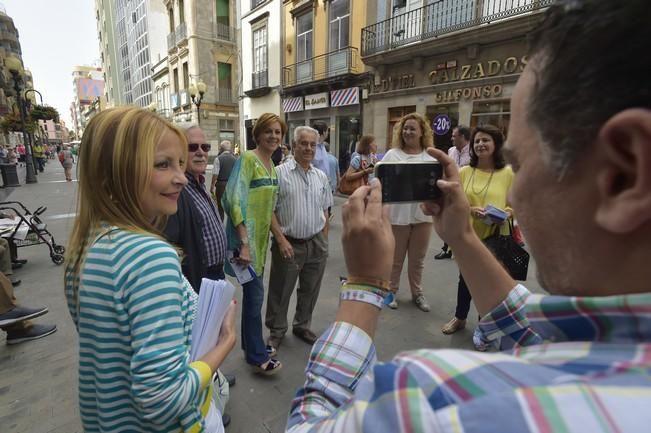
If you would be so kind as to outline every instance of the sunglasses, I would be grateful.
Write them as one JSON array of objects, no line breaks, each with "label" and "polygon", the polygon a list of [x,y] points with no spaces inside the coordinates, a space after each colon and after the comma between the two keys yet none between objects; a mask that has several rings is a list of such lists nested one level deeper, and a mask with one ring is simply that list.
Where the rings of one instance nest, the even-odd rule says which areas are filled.
[{"label": "sunglasses", "polygon": [[188,150],[191,152],[196,152],[201,146],[202,151],[205,152],[209,152],[211,149],[211,144],[203,143],[204,144],[193,143],[189,143],[188,146]]}]

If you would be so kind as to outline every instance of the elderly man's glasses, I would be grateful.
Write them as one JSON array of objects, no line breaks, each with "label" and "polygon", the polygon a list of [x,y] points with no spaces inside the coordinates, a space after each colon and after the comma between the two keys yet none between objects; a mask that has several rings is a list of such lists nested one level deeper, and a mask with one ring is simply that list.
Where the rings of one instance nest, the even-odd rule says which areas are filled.
[{"label": "elderly man's glasses", "polygon": [[204,144],[193,143],[189,143],[188,146],[188,150],[191,152],[196,152],[201,146],[202,151],[205,152],[209,152],[211,149],[211,144],[203,143]]}]

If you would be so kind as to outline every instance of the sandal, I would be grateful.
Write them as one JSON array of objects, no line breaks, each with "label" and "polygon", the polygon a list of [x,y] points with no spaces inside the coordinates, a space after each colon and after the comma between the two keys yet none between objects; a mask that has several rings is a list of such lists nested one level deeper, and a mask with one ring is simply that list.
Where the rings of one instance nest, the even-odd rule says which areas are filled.
[{"label": "sandal", "polygon": [[282,363],[274,358],[270,358],[267,362],[260,365],[253,365],[252,367],[256,373],[269,376],[276,374],[282,367]]}]

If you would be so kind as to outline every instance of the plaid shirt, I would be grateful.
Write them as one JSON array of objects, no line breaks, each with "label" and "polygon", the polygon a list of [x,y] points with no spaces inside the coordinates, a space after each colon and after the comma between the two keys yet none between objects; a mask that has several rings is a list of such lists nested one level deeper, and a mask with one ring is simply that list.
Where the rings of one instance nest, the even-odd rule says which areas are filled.
[{"label": "plaid shirt", "polygon": [[206,191],[203,175],[200,178],[200,182],[192,175],[186,172],[188,183],[185,188],[188,192],[201,216],[201,225],[203,240],[203,244],[205,248],[206,260],[205,262],[207,266],[221,265],[224,261],[226,252],[226,236],[224,226],[218,214],[216,206]]},{"label": "plaid shirt", "polygon": [[594,298],[533,295],[519,284],[509,294],[505,301],[482,319],[480,326],[489,340],[500,341],[502,348],[514,348],[510,353],[482,353],[458,350],[423,350],[401,353],[389,363],[377,363],[373,342],[365,332],[347,323],[335,322],[320,338],[313,348],[306,371],[307,380],[293,401],[287,432],[489,432],[540,432],[648,432],[651,422],[651,293]]}]

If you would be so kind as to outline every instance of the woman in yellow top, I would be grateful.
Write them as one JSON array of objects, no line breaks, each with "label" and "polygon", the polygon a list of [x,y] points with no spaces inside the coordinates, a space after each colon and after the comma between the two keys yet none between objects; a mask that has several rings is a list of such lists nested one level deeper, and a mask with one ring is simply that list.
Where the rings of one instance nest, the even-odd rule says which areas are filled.
[{"label": "woman in yellow top", "polygon": [[[473,228],[481,240],[485,239],[495,232],[495,225],[484,223],[486,206],[491,205],[506,211],[510,219],[512,211],[507,197],[513,181],[513,172],[510,166],[507,166],[502,152],[505,137],[497,127],[490,125],[481,125],[474,130],[471,140],[470,154],[471,158],[469,166],[463,167],[460,171],[460,176],[463,187],[470,204],[471,220]],[[457,303],[455,316],[441,328],[443,333],[450,334],[464,328],[472,299],[462,275],[460,273],[457,295]],[[473,335],[473,342],[477,350],[486,350],[486,346],[481,341],[478,335]],[[509,226],[505,224],[501,228],[502,234],[508,234]]]}]

